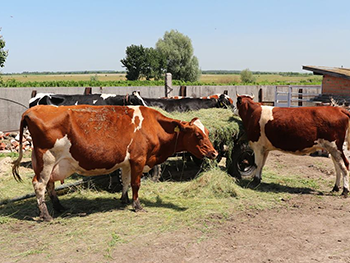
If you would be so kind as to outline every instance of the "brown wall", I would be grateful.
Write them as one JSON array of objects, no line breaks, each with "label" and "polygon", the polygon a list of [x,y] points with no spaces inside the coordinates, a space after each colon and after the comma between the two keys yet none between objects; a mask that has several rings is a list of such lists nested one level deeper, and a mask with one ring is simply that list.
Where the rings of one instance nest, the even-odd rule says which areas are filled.
[{"label": "brown wall", "polygon": [[322,93],[331,94],[350,95],[350,80],[342,78],[330,76],[329,75],[325,75],[323,76],[322,87]]}]

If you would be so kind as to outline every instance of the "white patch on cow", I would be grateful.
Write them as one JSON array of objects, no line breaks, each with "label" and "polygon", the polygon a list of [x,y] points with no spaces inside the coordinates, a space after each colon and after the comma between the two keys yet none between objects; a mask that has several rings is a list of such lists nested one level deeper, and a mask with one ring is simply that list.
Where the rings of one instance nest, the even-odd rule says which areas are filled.
[{"label": "white patch on cow", "polygon": [[74,105],[78,105],[78,101],[76,101]]},{"label": "white patch on cow", "polygon": [[37,104],[37,106],[40,100],[41,99],[45,96],[47,96],[51,98],[51,95],[55,95],[52,93],[37,93],[37,95],[29,100],[29,104],[30,104],[36,100],[39,99]]},{"label": "white patch on cow", "polygon": [[97,169],[87,170],[80,166],[78,161],[74,159],[70,152],[71,145],[72,145],[66,134],[63,138],[57,139],[53,147],[45,152],[43,156],[43,169],[41,175],[44,180],[48,180],[49,176],[53,181],[63,180],[68,177],[75,172],[79,174],[87,176],[91,176],[111,173],[112,172],[119,168],[130,168],[129,158],[130,160],[130,154],[128,150],[133,140],[129,144],[126,151],[126,155],[124,159],[121,163],[116,163],[112,168],[108,169]]},{"label": "white patch on cow", "polygon": [[135,123],[136,117],[140,118],[139,119],[139,123],[137,127],[135,127],[134,132],[136,132],[136,131],[141,129],[142,127],[142,123],[144,119],[139,106],[127,106],[130,108],[134,110],[132,120],[131,120],[134,125]]},{"label": "white patch on cow", "polygon": [[114,97],[117,95],[113,94],[101,94],[101,98],[105,100],[106,99],[110,97]]},{"label": "white patch on cow", "polygon": [[99,100],[93,100],[93,104],[97,104],[95,103]]},{"label": "white patch on cow", "polygon": [[143,106],[147,106],[147,105],[143,99],[139,94],[138,92],[134,92],[133,95],[135,95],[138,99],[142,101]]},{"label": "white patch on cow", "polygon": [[202,131],[205,135],[205,127],[204,126],[198,118],[193,124],[195,125],[202,130]]},{"label": "white patch on cow", "polygon": [[267,150],[273,150],[274,148],[271,143],[266,136],[265,130],[265,126],[268,121],[272,121],[273,120],[273,116],[272,111],[274,107],[270,106],[262,106],[261,109],[262,107],[261,115],[259,120],[260,132],[260,136],[258,140],[259,141],[252,143],[254,144],[256,148],[264,147]]}]

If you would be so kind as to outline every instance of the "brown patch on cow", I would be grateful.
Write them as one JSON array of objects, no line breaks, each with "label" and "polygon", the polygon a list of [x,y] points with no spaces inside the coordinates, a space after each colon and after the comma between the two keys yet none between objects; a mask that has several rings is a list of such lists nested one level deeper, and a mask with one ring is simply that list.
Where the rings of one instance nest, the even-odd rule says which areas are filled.
[{"label": "brown patch on cow", "polygon": [[274,147],[291,152],[297,152],[315,146],[317,139],[323,139],[331,142],[335,141],[338,147],[342,146],[345,136],[349,120],[349,118],[345,115],[341,114],[341,109],[336,107],[305,107],[301,108],[273,108],[273,120],[265,124],[265,134]]},{"label": "brown patch on cow", "polygon": [[259,106],[252,103],[253,107],[249,107],[252,105],[250,105],[251,97],[247,96],[241,96],[237,101],[237,108],[239,112],[239,114],[243,122],[243,125],[245,129],[246,135],[249,141],[255,142],[258,141],[261,135],[260,125],[256,125],[258,124],[261,117],[262,109],[260,105]]}]

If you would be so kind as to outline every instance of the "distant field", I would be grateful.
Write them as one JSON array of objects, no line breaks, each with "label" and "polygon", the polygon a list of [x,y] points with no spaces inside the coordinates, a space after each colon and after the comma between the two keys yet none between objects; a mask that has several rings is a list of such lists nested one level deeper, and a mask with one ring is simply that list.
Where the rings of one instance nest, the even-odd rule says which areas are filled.
[{"label": "distant field", "polygon": [[[321,82],[322,80],[322,76],[309,75],[289,76],[284,76],[276,74],[263,74],[261,75],[254,75],[256,78],[256,82],[259,83],[267,82],[271,83],[278,82],[284,82],[297,83],[305,81],[308,82],[314,81],[313,82],[317,81]],[[200,82],[211,83],[211,82],[220,84],[236,82],[236,83],[240,83],[241,82],[239,74],[203,74],[200,79]]]},{"label": "distant field", "polygon": [[37,82],[46,81],[67,81],[71,80],[78,81],[82,81],[80,80],[86,81],[90,80],[92,78],[96,78],[101,81],[123,80],[126,80],[125,74],[68,74],[64,75],[58,74],[57,75],[53,74],[41,75],[42,74],[36,75],[30,75],[21,74],[17,75],[2,75],[3,80],[5,81],[9,79],[14,79],[17,81],[23,82],[32,81],[39,81]]},{"label": "distant field", "polygon": [[[4,82],[11,80],[15,80],[19,82],[26,82],[30,81],[33,82],[56,81],[84,81],[97,80],[102,82],[105,81],[125,81],[126,79],[125,74],[115,74],[112,73],[108,74],[46,74],[48,75],[40,74],[36,75],[28,74],[3,75],[1,76]],[[277,74],[254,74],[255,78],[255,83],[265,84],[280,83],[284,82],[293,84],[302,83],[315,83],[322,81],[322,76],[308,75],[284,76]],[[241,82],[239,74],[202,74],[198,82],[204,83],[223,84],[240,84]]]}]

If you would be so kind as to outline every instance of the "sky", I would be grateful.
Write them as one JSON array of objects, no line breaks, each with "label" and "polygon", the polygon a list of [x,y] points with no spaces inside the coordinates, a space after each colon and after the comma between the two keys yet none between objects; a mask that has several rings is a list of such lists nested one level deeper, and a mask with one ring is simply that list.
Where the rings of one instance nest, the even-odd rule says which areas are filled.
[{"label": "sky", "polygon": [[309,65],[350,68],[350,1],[346,0],[275,0],[262,0],[258,1],[248,0],[216,0],[212,1],[182,0],[170,1],[142,0],[122,1],[114,0],[84,1],[74,0],[46,1],[28,0],[1,1],[0,10],[0,34],[6,42],[5,50],[10,51],[4,66],[0,69],[1,73],[15,73],[41,71],[125,70],[120,62],[126,56],[125,51],[129,45],[141,45],[145,47],[155,47],[157,41],[163,37],[166,31],[175,30],[189,37],[202,70],[242,70],[284,72],[288,71],[310,73],[302,69],[302,65]]}]

